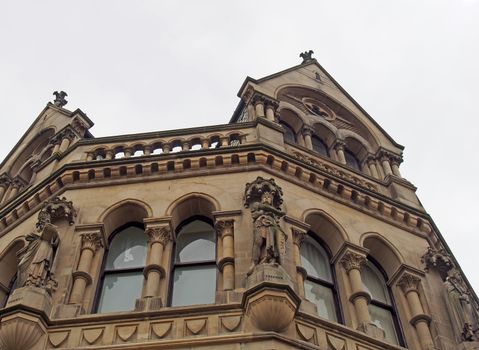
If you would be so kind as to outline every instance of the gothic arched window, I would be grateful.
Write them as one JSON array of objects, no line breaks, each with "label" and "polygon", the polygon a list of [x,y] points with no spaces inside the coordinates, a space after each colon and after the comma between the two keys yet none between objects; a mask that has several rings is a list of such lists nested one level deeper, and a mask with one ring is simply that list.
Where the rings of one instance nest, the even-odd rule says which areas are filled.
[{"label": "gothic arched window", "polygon": [[323,155],[329,157],[329,154],[328,149],[325,143],[318,137],[314,135],[312,137],[312,142],[313,150],[318,153]]},{"label": "gothic arched window", "polygon": [[280,122],[281,126],[283,127],[285,131],[284,136],[285,141],[291,143],[296,143],[296,135],[294,131],[291,126],[284,122]]},{"label": "gothic arched window", "polygon": [[311,237],[307,236],[300,249],[302,267],[307,271],[307,276],[304,285],[306,299],[316,304],[319,316],[336,322],[340,322],[339,312],[337,300],[337,293],[335,287],[334,278],[329,261],[329,255],[323,247],[315,240]]},{"label": "gothic arched window", "polygon": [[145,266],[147,250],[147,238],[144,232],[142,225],[137,223],[129,223],[118,230],[112,235],[101,276],[101,286],[97,308],[97,311],[101,313],[108,312],[134,310],[136,299],[140,298],[144,281],[143,272]]},{"label": "gothic arched window", "polygon": [[369,310],[372,322],[385,332],[385,340],[390,343],[403,345],[402,339],[394,305],[389,287],[387,286],[385,274],[372,261],[368,260],[367,264],[361,269],[361,276],[364,287],[371,297],[371,301],[369,305]]},{"label": "gothic arched window", "polygon": [[359,161],[358,160],[354,154],[350,151],[348,150],[344,150],[345,160],[346,158],[346,164],[350,167],[354,169],[359,171],[361,170]]},{"label": "gothic arched window", "polygon": [[205,219],[201,217],[194,217],[184,222],[179,229],[177,235],[172,277],[173,276],[171,299],[171,306],[178,306],[200,304],[210,304],[215,302],[216,282],[217,271],[216,264],[216,233],[212,225]]}]

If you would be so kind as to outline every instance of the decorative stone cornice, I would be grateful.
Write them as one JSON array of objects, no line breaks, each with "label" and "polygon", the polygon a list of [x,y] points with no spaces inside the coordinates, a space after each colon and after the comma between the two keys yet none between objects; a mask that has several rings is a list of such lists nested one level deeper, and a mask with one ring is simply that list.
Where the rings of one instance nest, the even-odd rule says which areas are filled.
[{"label": "decorative stone cornice", "polygon": [[354,269],[359,270],[366,264],[367,260],[365,256],[363,255],[349,250],[345,252],[340,261],[340,262],[344,268],[348,273],[352,270]]},{"label": "decorative stone cornice", "polygon": [[82,245],[82,250],[84,249],[88,249],[94,252],[95,253],[97,249],[103,247],[103,242],[101,232],[92,232],[90,233],[84,233],[81,235]]},{"label": "decorative stone cornice", "polygon": [[165,246],[168,242],[172,240],[171,235],[171,231],[169,225],[164,225],[162,226],[158,226],[148,227],[145,232],[148,236],[148,242],[152,244],[155,243],[159,243]]},{"label": "decorative stone cornice", "polygon": [[397,285],[401,288],[405,295],[412,291],[418,291],[419,285],[421,281],[421,280],[418,276],[405,272],[399,279],[397,283]]}]

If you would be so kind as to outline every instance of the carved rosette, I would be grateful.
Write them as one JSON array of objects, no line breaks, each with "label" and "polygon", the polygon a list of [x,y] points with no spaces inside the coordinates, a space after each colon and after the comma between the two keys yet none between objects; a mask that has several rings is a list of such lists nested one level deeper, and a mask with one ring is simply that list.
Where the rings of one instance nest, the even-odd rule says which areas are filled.
[{"label": "carved rosette", "polygon": [[75,221],[74,221],[77,214],[75,210],[71,201],[67,201],[65,197],[56,197],[44,203],[43,206],[38,215],[38,220],[36,226],[39,231],[48,223],[52,223],[57,220],[64,218],[67,219],[69,224],[73,225]]},{"label": "carved rosette", "polygon": [[351,251],[347,251],[343,256],[340,261],[340,262],[345,269],[348,273],[352,270],[354,269],[359,270],[365,265],[367,260],[365,256]]},{"label": "carved rosette", "polygon": [[409,273],[404,273],[398,281],[397,284],[402,290],[404,294],[407,294],[412,291],[418,291],[419,285],[421,281],[419,277]]},{"label": "carved rosette", "polygon": [[148,236],[148,241],[150,244],[159,243],[163,245],[164,247],[171,239],[171,231],[169,226],[165,225],[166,226],[159,226],[149,227],[146,229],[146,233]]},{"label": "carved rosette", "polygon": [[232,219],[230,220],[221,220],[216,222],[215,227],[217,233],[219,237],[230,236],[228,235],[232,236],[233,234],[234,224],[234,220]]},{"label": "carved rosette", "polygon": [[103,243],[101,234],[98,232],[95,232],[91,233],[85,233],[81,235],[82,241],[82,250],[84,249],[88,249],[94,252],[98,249],[102,247],[103,247]]}]

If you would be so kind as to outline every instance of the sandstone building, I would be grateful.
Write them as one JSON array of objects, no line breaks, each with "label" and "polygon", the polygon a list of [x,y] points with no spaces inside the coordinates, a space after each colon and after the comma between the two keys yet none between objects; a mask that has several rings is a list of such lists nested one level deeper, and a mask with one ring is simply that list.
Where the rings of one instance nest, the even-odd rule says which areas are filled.
[{"label": "sandstone building", "polygon": [[65,92],[56,93],[55,101],[47,105],[0,166],[0,348],[4,350],[53,349],[287,349],[373,350],[378,349],[479,349],[478,304],[475,295],[434,224],[415,195],[415,187],[399,173],[403,147],[393,140],[306,51],[299,65],[261,79],[246,78],[239,91],[240,102],[228,124],[176,130],[96,138],[88,131],[94,123],[80,110],[66,110]]}]

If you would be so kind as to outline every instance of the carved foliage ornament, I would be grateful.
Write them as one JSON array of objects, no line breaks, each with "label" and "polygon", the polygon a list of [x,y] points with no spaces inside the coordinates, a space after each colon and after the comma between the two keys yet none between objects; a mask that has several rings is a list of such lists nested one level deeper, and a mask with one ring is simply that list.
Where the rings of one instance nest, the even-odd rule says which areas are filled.
[{"label": "carved foliage ornament", "polygon": [[151,243],[160,243],[164,246],[171,240],[171,236],[170,227],[168,226],[157,226],[153,227],[148,227],[146,231],[147,236],[148,235],[150,244]]},{"label": "carved foliage ornament", "polygon": [[93,251],[94,252],[101,247],[103,247],[102,238],[100,233],[98,232],[94,232],[92,233],[88,233],[82,234],[81,239],[82,237],[82,249],[89,249]]},{"label": "carved foliage ornament", "polygon": [[397,284],[402,290],[402,291],[406,294],[412,291],[418,291],[420,281],[422,280],[418,277],[414,275],[407,273],[406,273],[402,275]]},{"label": "carved foliage ornament", "polygon": [[348,273],[352,270],[355,269],[360,270],[362,266],[366,263],[366,259],[365,256],[356,253],[351,251],[347,251],[343,256],[340,262]]},{"label": "carved foliage ornament", "polygon": [[65,197],[56,197],[44,203],[42,208],[39,213],[37,222],[36,226],[39,231],[48,223],[52,223],[57,220],[63,218],[67,219],[70,225],[74,224],[74,219],[77,215],[75,210],[71,201],[67,201]]}]

